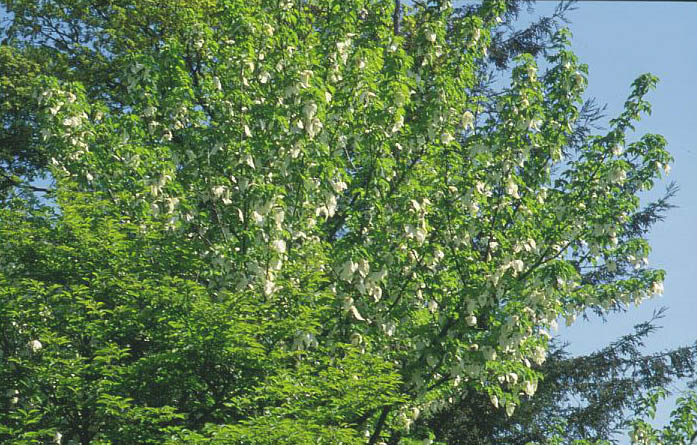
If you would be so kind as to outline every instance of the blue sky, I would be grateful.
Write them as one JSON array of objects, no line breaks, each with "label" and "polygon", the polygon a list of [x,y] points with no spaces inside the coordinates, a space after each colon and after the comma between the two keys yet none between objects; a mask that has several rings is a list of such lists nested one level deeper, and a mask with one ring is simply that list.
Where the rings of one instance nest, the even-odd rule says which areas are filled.
[{"label": "blue sky", "polygon": [[[668,179],[657,186],[656,192],[662,192],[670,180],[675,180],[681,189],[674,202],[679,207],[670,211],[665,221],[656,226],[649,237],[653,250],[650,257],[651,265],[667,270],[664,296],[646,302],[638,308],[633,307],[627,312],[610,316],[606,324],[594,317],[589,321],[580,320],[570,327],[561,327],[558,333],[561,339],[570,343],[570,351],[575,354],[586,354],[606,345],[612,340],[631,331],[633,325],[650,319],[654,310],[666,305],[669,309],[660,324],[662,328],[647,341],[646,352],[653,352],[694,343],[697,339],[697,288],[692,281],[697,274],[697,152],[697,3],[671,2],[608,2],[580,1],[568,16],[573,37],[573,48],[581,61],[589,65],[589,85],[586,97],[596,97],[601,104],[607,104],[607,116],[612,117],[619,113],[630,90],[630,84],[640,74],[650,72],[660,78],[658,88],[647,96],[653,107],[653,114],[639,122],[633,141],[648,132],[662,134],[668,140],[668,148],[676,160]],[[537,3],[533,15],[550,13],[558,2],[549,1]],[[671,404],[667,402],[659,412],[656,423],[664,423]]]},{"label": "blue sky", "polygon": [[[697,323],[693,320],[697,312],[696,300],[691,279],[697,275],[697,233],[693,228],[697,219],[697,119],[697,3],[643,2],[580,2],[570,15],[574,49],[580,60],[588,64],[590,69],[587,96],[608,104],[607,115],[611,117],[619,113],[630,90],[629,84],[641,73],[650,72],[660,77],[659,86],[648,97],[654,112],[639,123],[633,140],[648,132],[661,133],[668,141],[668,149],[676,159],[671,173],[665,181],[657,186],[656,191],[661,192],[670,180],[676,181],[681,189],[674,202],[679,207],[669,212],[666,221],[656,226],[650,236],[653,252],[650,258],[652,266],[665,268],[668,272],[664,296],[645,303],[639,308],[610,318],[610,323],[599,326],[597,322],[575,324],[572,328],[560,330],[561,336],[573,342],[575,352],[588,352],[606,343],[609,339],[628,331],[633,324],[649,318],[653,310],[664,305],[669,307],[662,329],[647,348],[653,351],[697,341]],[[542,9],[551,9],[551,5],[541,3]]]}]

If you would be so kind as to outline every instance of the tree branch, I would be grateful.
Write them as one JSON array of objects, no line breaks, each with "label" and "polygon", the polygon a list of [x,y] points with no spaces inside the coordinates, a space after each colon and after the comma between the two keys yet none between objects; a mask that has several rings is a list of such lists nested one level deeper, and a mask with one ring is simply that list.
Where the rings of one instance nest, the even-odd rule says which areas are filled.
[{"label": "tree branch", "polygon": [[395,0],[395,7],[393,17],[394,31],[394,35],[396,36],[400,34],[400,20],[401,4],[401,0]]}]

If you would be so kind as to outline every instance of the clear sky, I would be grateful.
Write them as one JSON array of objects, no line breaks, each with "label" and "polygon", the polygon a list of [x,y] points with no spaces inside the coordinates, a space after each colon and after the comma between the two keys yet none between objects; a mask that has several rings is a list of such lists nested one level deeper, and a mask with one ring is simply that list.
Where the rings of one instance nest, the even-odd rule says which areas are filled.
[{"label": "clear sky", "polygon": [[[569,328],[561,327],[558,333],[561,339],[570,343],[570,351],[575,354],[586,354],[606,345],[612,340],[631,331],[633,325],[650,319],[653,311],[665,305],[669,309],[660,324],[663,328],[647,340],[646,352],[653,352],[695,343],[697,339],[697,288],[692,280],[697,276],[697,3],[671,2],[612,2],[580,1],[568,16],[573,37],[573,48],[581,61],[589,65],[589,86],[586,95],[607,104],[607,115],[612,118],[619,113],[630,90],[630,84],[640,73],[651,72],[660,78],[658,88],[647,96],[653,107],[653,114],[639,122],[633,141],[648,132],[662,134],[668,140],[668,148],[676,160],[666,182],[657,186],[657,191],[663,191],[670,180],[675,180],[681,189],[673,202],[680,207],[670,211],[665,221],[656,225],[650,236],[653,251],[650,257],[651,265],[667,270],[664,296],[646,302],[638,308],[632,307],[628,312],[611,316],[606,324],[593,317],[589,322],[580,320]],[[552,1],[537,2],[533,15],[551,12],[558,2]],[[656,424],[665,421],[669,405],[660,410]]]}]

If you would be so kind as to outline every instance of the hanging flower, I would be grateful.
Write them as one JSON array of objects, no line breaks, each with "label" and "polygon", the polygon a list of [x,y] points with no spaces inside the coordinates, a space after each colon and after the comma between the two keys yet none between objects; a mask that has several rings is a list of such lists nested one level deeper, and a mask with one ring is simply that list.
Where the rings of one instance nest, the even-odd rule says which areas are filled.
[{"label": "hanging flower", "polygon": [[396,133],[400,131],[404,124],[404,116],[400,115],[397,119],[397,120],[394,124],[391,130],[392,133]]},{"label": "hanging flower", "polygon": [[466,322],[468,326],[472,327],[476,325],[477,323],[477,319],[475,315],[471,314],[465,317],[465,322]]},{"label": "hanging flower", "polygon": [[664,285],[662,281],[654,281],[652,285],[651,291],[653,295],[662,295],[664,292]]},{"label": "hanging flower", "polygon": [[245,164],[247,164],[250,168],[255,169],[255,165],[254,160],[251,154],[245,154],[244,159],[243,159]]},{"label": "hanging flower", "polygon": [[506,193],[516,199],[519,199],[520,197],[518,193],[518,187],[515,181],[512,177],[509,177],[509,178],[506,184]]},{"label": "hanging flower", "polygon": [[43,345],[42,344],[39,340],[31,340],[27,345],[30,350],[30,351],[35,353],[42,349]]},{"label": "hanging flower", "polygon": [[465,130],[474,128],[474,124],[475,118],[472,112],[468,111],[466,111],[463,115],[461,121],[462,126]]},{"label": "hanging flower", "polygon": [[528,381],[526,381],[523,387],[523,391],[529,396],[533,396],[536,392],[537,386],[536,382]]},{"label": "hanging flower", "polygon": [[428,309],[431,313],[435,313],[435,312],[438,308],[439,305],[438,304],[435,300],[430,300],[428,304]]},{"label": "hanging flower", "polygon": [[349,309],[353,316],[359,321],[365,321],[365,320],[361,315],[355,305],[351,305]]},{"label": "hanging flower", "polygon": [[491,402],[494,407],[498,409],[499,407],[499,402],[498,398],[496,394],[491,394],[490,397]]},{"label": "hanging flower", "polygon": [[454,140],[454,137],[450,134],[451,133],[445,132],[441,134],[441,142],[446,145],[447,145],[450,143]]},{"label": "hanging flower", "polygon": [[314,102],[310,102],[310,103],[305,104],[303,108],[303,114],[305,118],[309,121],[310,120],[314,117],[318,109],[318,107]]},{"label": "hanging flower", "polygon": [[351,260],[347,260],[342,266],[339,273],[340,278],[345,281],[351,281],[354,273],[358,270],[358,265]]},{"label": "hanging flower", "polygon": [[429,31],[426,31],[426,40],[432,43],[434,43],[436,40],[437,36],[435,32],[431,30],[427,30]]},{"label": "hanging flower", "polygon": [[277,253],[282,254],[286,252],[286,244],[284,240],[279,239],[272,242],[272,249],[277,252]]}]

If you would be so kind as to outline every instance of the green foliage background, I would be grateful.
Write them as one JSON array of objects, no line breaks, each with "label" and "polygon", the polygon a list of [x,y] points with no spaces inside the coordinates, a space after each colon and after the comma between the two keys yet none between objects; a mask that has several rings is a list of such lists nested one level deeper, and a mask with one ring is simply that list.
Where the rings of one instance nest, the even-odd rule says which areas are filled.
[{"label": "green foliage background", "polygon": [[[449,440],[453,432],[438,419],[460,404],[485,405],[491,419],[511,417],[534,396],[543,374],[550,330],[561,317],[623,309],[661,291],[664,272],[645,267],[647,230],[669,206],[665,200],[640,209],[638,193],[651,187],[672,159],[660,134],[629,144],[624,135],[650,107],[643,97],[658,81],[648,73],[636,79],[624,109],[604,135],[591,135],[586,124],[592,117],[581,101],[587,70],[568,48],[570,35],[566,30],[546,34],[546,48],[529,43],[529,54],[501,43],[501,23],[514,17],[517,5],[491,0],[475,7],[454,10],[448,2],[417,3],[403,11],[395,34],[394,2],[385,0],[318,1],[57,1],[4,1],[13,18],[1,50],[0,225],[0,400],[0,439],[7,443],[153,444],[158,443],[417,443]],[[659,432],[636,420],[633,440],[691,434],[691,398],[684,398],[674,428]],[[494,92],[488,75],[511,64],[509,87]],[[47,174],[53,180],[49,190],[31,181]],[[541,436],[552,443],[565,440],[548,429]],[[541,71],[534,56],[543,57],[549,68]]]}]

